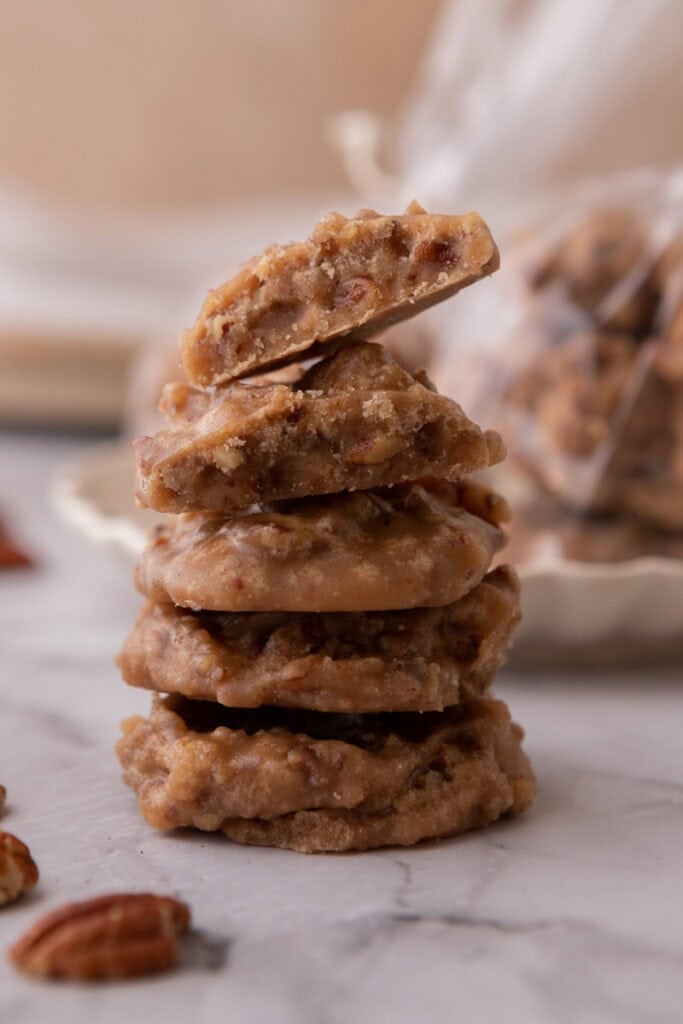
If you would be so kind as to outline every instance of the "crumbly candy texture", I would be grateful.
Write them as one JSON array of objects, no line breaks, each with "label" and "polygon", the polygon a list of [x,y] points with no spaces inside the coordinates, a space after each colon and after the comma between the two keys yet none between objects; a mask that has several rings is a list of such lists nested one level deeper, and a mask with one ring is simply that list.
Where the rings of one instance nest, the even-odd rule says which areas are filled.
[{"label": "crumbly candy texture", "polygon": [[129,684],[167,693],[179,693],[193,699],[214,700],[231,707],[286,706],[329,712],[357,713],[440,710],[486,688],[503,661],[519,616],[519,583],[513,570],[505,565],[488,574],[480,584],[455,603],[439,608],[386,612],[307,614],[279,612],[245,613],[189,612],[169,604],[145,603],[118,659],[123,677]]},{"label": "crumbly candy texture", "polygon": [[[272,247],[210,295],[180,347],[190,385],[170,384],[162,400],[167,429],[137,442],[139,501],[177,517],[155,531],[136,568],[136,585],[147,600],[118,658],[123,676],[130,684],[156,690],[150,715],[126,720],[117,748],[126,783],[136,792],[143,816],[155,829],[190,827],[223,833],[236,841],[311,852],[364,849],[450,836],[526,809],[536,794],[534,777],[505,704],[485,697],[520,615],[518,579],[507,565],[488,571],[505,538],[506,502],[470,475],[503,459],[500,435],[479,430],[455,403],[437,394],[423,371],[405,372],[371,337],[498,269],[498,251],[481,217],[430,215],[413,203],[402,217],[383,217],[370,210],[350,219],[331,213],[302,243]],[[287,380],[242,379],[319,355],[321,361]]]},{"label": "crumbly candy texture", "polygon": [[252,386],[238,382],[209,394],[178,383],[166,386],[161,404],[170,422],[167,430],[136,440],[138,501],[162,512],[209,510],[230,511],[261,502],[390,485],[431,475],[454,481],[499,461],[505,456],[502,441],[495,432],[482,433],[456,403],[436,393],[423,374],[412,375],[401,369],[381,345],[360,342],[343,348],[312,367],[295,383]]},{"label": "crumbly candy texture", "polygon": [[184,514],[173,525],[159,527],[137,564],[136,584],[141,593],[154,601],[170,603],[197,610],[226,611],[354,612],[440,606],[454,602],[480,582],[505,539],[498,523],[505,512],[504,501],[486,498],[491,492],[473,483],[430,482],[423,485],[401,485],[385,490],[344,493],[324,498],[305,498],[256,511],[223,516],[206,513]]},{"label": "crumbly candy texture", "polygon": [[490,823],[503,814],[523,812],[533,801],[535,790],[533,773],[521,747],[522,731],[512,723],[504,703],[480,698],[439,713],[347,716],[264,708],[253,711],[240,711],[178,697],[155,698],[150,717],[126,720],[117,748],[126,783],[137,793],[143,817],[156,829],[190,826],[209,831],[222,830],[228,837],[246,843],[286,847],[305,852],[363,849],[389,845],[410,845],[424,839],[447,836]]},{"label": "crumbly candy texture", "polygon": [[498,250],[485,223],[477,213],[455,216],[429,214],[414,202],[403,215],[388,217],[367,209],[350,219],[334,212],[324,218],[305,241],[283,246],[276,244],[244,266],[234,278],[209,293],[197,320],[181,339],[182,360],[189,380],[201,388],[223,383],[292,358],[318,345],[333,342],[353,332],[355,338],[366,339],[448,297],[499,268]]}]

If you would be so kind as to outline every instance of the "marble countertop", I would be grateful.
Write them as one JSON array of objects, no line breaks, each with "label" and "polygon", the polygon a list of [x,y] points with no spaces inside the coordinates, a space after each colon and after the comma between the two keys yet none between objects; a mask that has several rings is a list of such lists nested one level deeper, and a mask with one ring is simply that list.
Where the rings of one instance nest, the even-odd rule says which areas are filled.
[{"label": "marble countertop", "polygon": [[[527,746],[539,778],[539,800],[528,815],[455,840],[406,850],[318,857],[231,845],[215,836],[154,834],[141,822],[131,793],[122,786],[112,748],[121,718],[146,708],[149,698],[122,685],[111,660],[138,607],[127,566],[109,551],[90,546],[54,519],[45,492],[55,466],[84,443],[73,439],[0,434],[1,508],[39,560],[38,568],[0,575],[0,781],[8,788],[8,807],[0,826],[27,841],[41,870],[41,884],[29,898],[0,910],[0,1021],[4,1024],[120,1022],[153,1013],[158,1020],[260,1024],[326,1024],[410,1022],[679,1024],[683,1005],[683,669],[596,674],[502,674],[498,689],[527,731]],[[66,901],[117,889],[176,893],[192,906],[196,930],[180,970],[153,980],[92,987],[33,983],[16,974],[3,957],[5,949],[38,915]]]}]

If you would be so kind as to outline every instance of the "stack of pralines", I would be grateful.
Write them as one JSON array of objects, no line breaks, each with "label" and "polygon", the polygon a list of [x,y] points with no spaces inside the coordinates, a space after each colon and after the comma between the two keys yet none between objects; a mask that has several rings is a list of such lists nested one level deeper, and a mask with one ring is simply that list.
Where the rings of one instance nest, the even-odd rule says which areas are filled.
[{"label": "stack of pralines", "polygon": [[[368,210],[351,219],[331,213],[304,242],[270,249],[209,295],[195,325],[182,339],[183,361],[191,385],[168,384],[161,402],[170,424],[154,437],[137,440],[138,498],[143,504],[178,517],[157,529],[138,563],[136,585],[147,599],[118,659],[129,684],[157,691],[150,716],[126,721],[118,748],[125,780],[137,793],[144,818],[157,829],[185,826],[221,831],[232,840],[310,852],[369,848],[452,835],[528,808],[534,797],[534,777],[506,706],[489,692],[519,617],[518,581],[510,567],[490,568],[503,539],[506,502],[471,476],[503,458],[499,435],[481,431],[454,402],[437,394],[424,372],[407,373],[370,337],[497,269],[498,251],[481,217],[430,215],[413,203],[403,216],[385,217]],[[294,361],[318,359],[305,369]]]}]

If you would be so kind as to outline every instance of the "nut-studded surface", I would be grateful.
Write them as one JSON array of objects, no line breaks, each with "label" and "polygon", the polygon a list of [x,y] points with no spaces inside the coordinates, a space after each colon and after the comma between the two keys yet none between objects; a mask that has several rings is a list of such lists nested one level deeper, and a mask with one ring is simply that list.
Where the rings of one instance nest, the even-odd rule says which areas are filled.
[{"label": "nut-studded surface", "polygon": [[32,858],[28,847],[20,840],[10,833],[0,831],[0,906],[12,902],[31,889],[37,884],[39,877],[38,869]]},{"label": "nut-studded surface", "polygon": [[238,383],[212,393],[200,392],[181,384],[168,384],[161,404],[171,424],[154,436],[136,440],[138,468],[137,498],[144,504],[163,512],[208,510],[229,511],[261,502],[392,485],[427,475],[455,480],[502,460],[505,451],[496,433],[484,434],[454,402],[435,393],[424,376],[407,374],[380,345],[360,343],[346,347],[314,366],[293,384],[273,383],[251,386]]},{"label": "nut-studded surface", "polygon": [[170,969],[176,964],[179,953],[178,937],[190,926],[190,912],[186,905],[170,897],[144,893],[128,894],[118,893],[67,905],[40,919],[11,949],[10,958],[17,968],[30,975],[45,978],[88,981],[122,978],[146,975]]},{"label": "nut-studded surface", "polygon": [[286,846],[306,852],[412,844],[422,839],[453,834],[491,822],[505,812],[525,810],[534,797],[534,776],[520,746],[522,735],[502,702],[478,699],[440,713],[347,716],[269,708],[241,711],[177,697],[155,698],[150,717],[127,720],[117,747],[126,782],[136,791],[144,817],[154,827],[165,829],[189,825],[206,830],[221,830],[239,841]]},{"label": "nut-studded surface", "polygon": [[[272,248],[209,297],[181,346],[190,386],[170,385],[161,401],[170,425],[156,437],[138,440],[138,497],[143,504],[178,515],[174,524],[158,527],[137,564],[136,585],[148,600],[118,660],[127,681],[171,695],[154,698],[150,717],[129,719],[117,747],[126,781],[137,794],[143,815],[154,828],[192,827],[301,851],[363,849],[455,834],[526,808],[534,797],[534,778],[505,704],[484,698],[519,617],[517,578],[504,566],[484,578],[505,539],[506,502],[470,476],[505,457],[501,437],[473,425],[456,404],[437,395],[423,373],[408,374],[368,338],[498,268],[498,250],[480,216],[431,216],[414,203],[403,217],[386,218],[366,210],[351,220],[332,213],[303,244]],[[293,382],[237,384],[238,379],[291,361],[303,352],[306,358],[328,355]]]},{"label": "nut-studded surface", "polygon": [[140,558],[136,573],[137,588],[150,599],[196,609],[223,611],[368,611],[444,605],[456,600],[480,582],[505,538],[496,522],[501,510],[497,506],[489,511],[494,523],[468,511],[461,502],[474,500],[477,485],[440,482],[296,500],[256,512],[235,513],[231,516],[187,513],[170,526],[161,527]]},{"label": "nut-studded surface", "polygon": [[368,613],[192,613],[168,604],[145,603],[118,661],[125,681],[133,685],[238,707],[277,705],[333,712],[421,711],[440,710],[466,696],[480,693],[489,683],[504,658],[512,632],[519,619],[519,586],[512,569],[501,566],[457,602],[440,608]]},{"label": "nut-studded surface", "polygon": [[355,338],[369,338],[395,322],[409,318],[499,268],[498,250],[486,225],[476,212],[460,216],[430,215],[414,202],[402,216],[386,217],[366,209],[350,220],[336,212],[324,218],[305,241],[285,246],[273,246],[244,266],[233,279],[210,292],[195,324],[182,339],[182,359],[190,382],[205,387],[246,375],[353,332]]}]

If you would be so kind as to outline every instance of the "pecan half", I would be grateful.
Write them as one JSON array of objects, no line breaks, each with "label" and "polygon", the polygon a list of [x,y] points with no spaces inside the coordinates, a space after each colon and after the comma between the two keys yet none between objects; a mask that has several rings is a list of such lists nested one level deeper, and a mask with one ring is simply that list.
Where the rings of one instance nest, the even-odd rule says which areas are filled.
[{"label": "pecan half", "polygon": [[[0,906],[15,900],[21,895],[35,886],[40,874],[27,846],[13,835],[5,832],[0,832]],[[4,789],[1,797],[4,801]]]},{"label": "pecan half", "polygon": [[344,281],[339,286],[334,294],[333,303],[334,308],[351,307],[355,306],[362,302],[370,303],[379,301],[379,293],[376,283],[370,278],[357,276]]},{"label": "pecan half", "polygon": [[416,245],[413,251],[414,259],[419,262],[425,262],[445,265],[457,262],[459,258],[459,254],[451,243],[437,240],[423,240]]},{"label": "pecan half", "polygon": [[358,441],[346,454],[345,459],[349,463],[364,465],[374,465],[392,458],[401,450],[402,444],[400,438],[378,435],[374,437],[368,437]]},{"label": "pecan half", "polygon": [[118,893],[67,905],[43,917],[14,945],[9,954],[14,965],[27,974],[44,978],[90,981],[132,977],[160,972],[171,968],[177,963],[179,952],[178,938],[190,925],[190,910],[185,904],[170,897],[147,894],[128,894]]}]

